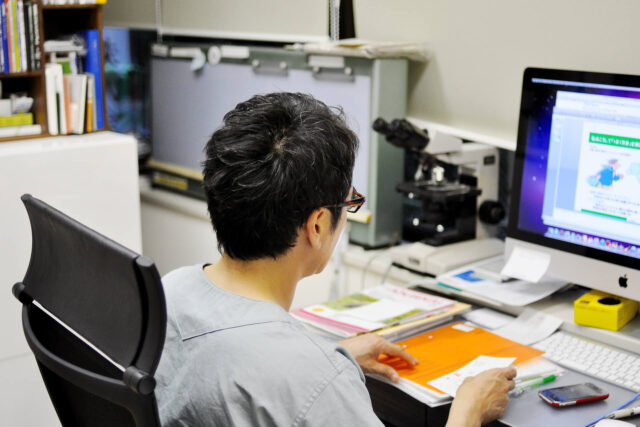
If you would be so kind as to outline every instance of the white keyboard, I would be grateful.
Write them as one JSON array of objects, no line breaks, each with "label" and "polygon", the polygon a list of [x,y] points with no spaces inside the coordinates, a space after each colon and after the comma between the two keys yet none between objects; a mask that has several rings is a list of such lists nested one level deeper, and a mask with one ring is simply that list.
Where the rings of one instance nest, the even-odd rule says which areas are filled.
[{"label": "white keyboard", "polygon": [[563,332],[557,332],[548,338],[532,346],[547,353],[543,356],[560,365],[582,373],[636,392],[640,392],[640,357],[631,353],[625,352],[609,346],[585,339]]}]

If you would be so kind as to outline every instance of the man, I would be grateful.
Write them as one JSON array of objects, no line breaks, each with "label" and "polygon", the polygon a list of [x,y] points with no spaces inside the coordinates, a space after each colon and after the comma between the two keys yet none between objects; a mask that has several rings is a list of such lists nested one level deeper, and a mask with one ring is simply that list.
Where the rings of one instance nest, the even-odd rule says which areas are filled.
[{"label": "man", "polygon": [[[223,258],[213,265],[198,265],[174,270],[163,279],[168,307],[167,338],[156,376],[159,411],[163,425],[255,426],[322,426],[327,425],[380,426],[367,393],[363,372],[377,372],[397,381],[395,370],[376,361],[380,353],[400,357],[410,364],[418,362],[403,349],[372,334],[334,344],[312,333],[288,314],[298,280],[323,270],[345,225],[347,209],[354,210],[365,201],[350,185],[358,141],[341,116],[310,96],[301,94],[276,93],[253,98],[240,104],[225,116],[223,126],[214,133],[207,145],[204,166],[204,184],[208,207]],[[502,415],[515,373],[513,369],[488,371],[464,383],[451,407],[449,426],[476,426]]]}]

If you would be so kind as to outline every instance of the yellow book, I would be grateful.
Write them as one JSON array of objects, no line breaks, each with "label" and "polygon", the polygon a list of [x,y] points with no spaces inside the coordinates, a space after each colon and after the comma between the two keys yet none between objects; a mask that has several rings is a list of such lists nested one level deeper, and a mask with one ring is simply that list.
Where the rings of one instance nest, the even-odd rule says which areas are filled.
[{"label": "yellow book", "polygon": [[16,71],[18,72],[22,71],[22,68],[20,54],[19,31],[18,29],[17,2],[16,0],[12,0],[11,5],[11,12],[14,25],[13,26],[13,41],[16,60]]},{"label": "yellow book", "polygon": [[92,120],[93,114],[93,102],[91,98],[87,98],[86,111],[86,118],[85,122],[86,126],[86,132],[88,133],[93,131]]},{"label": "yellow book", "polygon": [[17,126],[25,125],[29,125],[33,124],[33,114],[29,112],[30,113],[20,113],[7,116],[0,116],[0,127]]}]

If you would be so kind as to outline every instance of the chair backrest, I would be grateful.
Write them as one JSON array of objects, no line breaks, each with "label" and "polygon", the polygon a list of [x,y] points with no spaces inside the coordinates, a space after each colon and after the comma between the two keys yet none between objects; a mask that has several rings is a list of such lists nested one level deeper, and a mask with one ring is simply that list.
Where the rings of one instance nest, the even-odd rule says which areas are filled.
[{"label": "chair backrest", "polygon": [[157,406],[153,392],[155,385],[154,374],[163,349],[166,326],[166,307],[160,277],[151,259],[139,255],[76,221],[43,202],[25,194],[22,198],[29,216],[32,232],[32,249],[30,263],[23,281],[14,285],[13,293],[23,304],[22,322],[26,338],[36,358],[52,402],[63,425],[112,426],[159,426]]}]

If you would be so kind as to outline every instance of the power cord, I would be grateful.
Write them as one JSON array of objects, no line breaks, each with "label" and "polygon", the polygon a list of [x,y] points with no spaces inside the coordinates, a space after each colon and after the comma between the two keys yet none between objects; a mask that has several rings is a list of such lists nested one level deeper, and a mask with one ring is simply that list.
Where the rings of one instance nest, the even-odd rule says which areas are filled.
[{"label": "power cord", "polygon": [[365,288],[366,275],[373,261],[378,258],[384,255],[388,254],[389,250],[385,250],[378,253],[370,257],[365,266],[362,273],[361,282],[361,290],[364,290]]},{"label": "power cord", "polygon": [[640,398],[640,393],[635,394],[630,400],[624,403],[613,410],[604,415],[597,419],[585,425],[584,427],[589,427],[606,418],[607,418],[607,416],[616,411],[622,409],[635,401],[639,398]]}]

